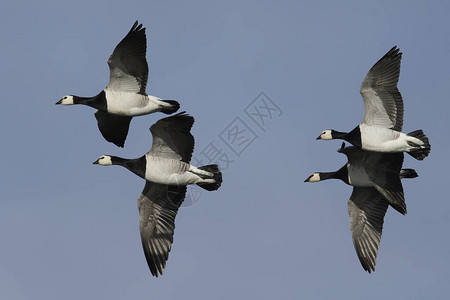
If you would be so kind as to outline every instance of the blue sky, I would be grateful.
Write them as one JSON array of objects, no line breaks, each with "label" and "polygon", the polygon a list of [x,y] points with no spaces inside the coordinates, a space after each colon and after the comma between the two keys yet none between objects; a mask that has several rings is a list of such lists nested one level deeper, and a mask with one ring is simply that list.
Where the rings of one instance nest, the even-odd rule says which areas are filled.
[{"label": "blue sky", "polygon": [[[326,299],[361,298],[430,299],[448,296],[450,272],[448,229],[450,225],[448,193],[449,104],[450,4],[446,1],[69,1],[43,1],[7,1],[0,11],[2,46],[0,131],[2,159],[0,217],[0,298],[5,299],[171,299],[179,298],[222,299],[236,298],[281,299]],[[148,127],[162,117],[160,113],[133,119],[124,150],[104,141],[96,127],[93,109],[86,107],[58,107],[53,104],[66,94],[88,96],[97,94],[108,82],[109,71],[106,60],[137,19],[147,27],[149,75],[148,94],[178,101],[196,120],[192,131],[196,140],[195,156],[200,157],[210,142],[232,161],[224,171],[224,183],[218,192],[202,193],[193,205],[185,205],[178,213],[173,247],[163,277],[153,279],[146,264],[139,237],[137,199],[144,185],[143,180],[119,167],[97,167],[91,163],[104,153],[132,158],[147,152],[152,142]],[[367,274],[361,267],[351,242],[347,205],[352,188],[336,181],[308,185],[302,182],[311,172],[337,170],[346,162],[345,156],[336,152],[341,141],[315,141],[322,129],[352,130],[363,118],[363,103],[358,89],[369,68],[395,44],[403,53],[399,85],[405,104],[404,133],[423,128],[433,146],[429,157],[420,162],[406,155],[404,167],[416,169],[420,178],[403,182],[408,210],[406,217],[388,209],[375,273]],[[261,128],[246,114],[262,91],[279,109]],[[221,134],[235,125],[244,124],[253,133],[251,143],[233,151]]]}]

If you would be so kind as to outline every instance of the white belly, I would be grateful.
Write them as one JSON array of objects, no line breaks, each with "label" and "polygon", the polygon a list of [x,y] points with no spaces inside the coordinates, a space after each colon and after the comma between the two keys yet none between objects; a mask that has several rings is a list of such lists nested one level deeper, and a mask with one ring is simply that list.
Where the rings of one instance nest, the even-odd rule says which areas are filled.
[{"label": "white belly", "polygon": [[362,149],[370,151],[383,152],[402,152],[407,151],[410,147],[407,143],[406,136],[405,134],[389,129],[377,126],[368,126],[360,123]]},{"label": "white belly", "polygon": [[125,116],[134,116],[145,115],[159,110],[161,107],[158,102],[162,102],[158,98],[152,96],[137,94],[133,92],[124,92],[112,91],[105,89],[105,94],[107,101],[107,111],[112,114],[120,115]]},{"label": "white belly", "polygon": [[190,166],[189,164],[176,160],[157,157],[146,154],[147,163],[146,168],[145,179],[156,183],[172,185],[186,185],[195,183],[202,179],[198,176],[188,171]]}]

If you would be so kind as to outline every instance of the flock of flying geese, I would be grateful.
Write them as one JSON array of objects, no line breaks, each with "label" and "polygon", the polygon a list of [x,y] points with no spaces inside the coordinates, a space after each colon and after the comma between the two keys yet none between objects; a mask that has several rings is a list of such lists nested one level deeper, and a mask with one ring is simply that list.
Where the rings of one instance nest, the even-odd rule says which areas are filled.
[{"label": "flock of flying geese", "polygon": [[400,178],[414,178],[418,176],[414,169],[402,169],[404,157],[403,152],[406,152],[416,159],[421,160],[428,156],[431,148],[428,139],[420,129],[407,134],[402,133],[404,107],[402,98],[397,86],[400,70],[400,63],[402,54],[396,46],[384,55],[369,71],[361,85],[360,92],[364,101],[364,117],[362,123],[348,133],[340,132],[333,130],[324,130],[317,139],[321,140],[342,139],[354,145],[346,148],[344,141],[338,152],[347,155],[348,162],[336,172],[317,172],[310,175],[304,182],[316,182],[328,179],[339,179],[349,185],[353,186],[353,191],[348,202],[348,209],[350,220],[350,226],[354,247],[364,270],[370,272],[375,270],[376,259],[382,232],[384,217],[389,205],[402,214],[406,214],[406,207],[403,189]]},{"label": "flock of flying geese", "polygon": [[[150,151],[139,158],[129,159],[104,154],[93,163],[101,165],[119,165],[129,170],[146,181],[144,188],[138,199],[138,207],[140,218],[140,235],[146,259],[152,275],[157,276],[163,272],[173,240],[176,214],[185,197],[187,184],[196,184],[206,190],[213,191],[218,189],[222,182],[222,175],[217,165],[209,165],[198,167],[189,164],[194,148],[194,138],[190,132],[195,119],[184,112],[161,119],[150,127],[153,140]],[[132,117],[159,112],[167,114],[175,113],[180,107],[179,102],[172,100],[164,100],[146,93],[148,74],[148,65],[146,59],[146,39],[145,28],[136,21],[127,35],[116,47],[108,60],[110,71],[110,78],[107,87],[94,97],[82,97],[71,95],[65,96],[55,104],[65,105],[82,104],[98,109],[95,114],[100,132],[106,140],[120,147],[124,146]]]},{"label": "flock of flying geese", "polygon": [[[401,133],[403,122],[403,100],[396,86],[399,78],[401,54],[395,46],[372,67],[362,83],[360,90],[364,101],[365,111],[363,122],[349,133],[326,129],[317,139],[342,139],[354,145],[346,148],[344,142],[338,152],[347,155],[348,163],[336,172],[313,173],[304,182],[315,182],[332,178],[339,179],[354,187],[348,205],[353,242],[358,256],[364,269],[369,272],[375,269],[375,263],[382,230],[384,216],[389,205],[402,214],[407,213],[401,178],[414,178],[418,176],[413,169],[402,169],[404,151],[420,161],[430,153],[430,144],[421,129],[407,134]],[[93,163],[101,165],[118,165],[124,167],[145,180],[145,186],[138,200],[141,239],[146,259],[152,275],[157,276],[163,272],[173,240],[176,214],[185,197],[187,184],[195,184],[209,191],[217,190],[222,184],[222,175],[217,165],[193,166],[190,162],[194,146],[194,139],[190,131],[195,119],[184,112],[158,120],[150,129],[153,139],[150,151],[139,158],[129,159],[104,154]],[[172,100],[165,100],[147,94],[148,66],[146,59],[146,39],[145,28],[136,21],[129,32],[116,47],[108,60],[110,71],[109,84],[98,95],[91,97],[67,95],[55,104],[68,105],[83,104],[94,108],[99,130],[105,139],[120,147],[124,147],[132,117],[159,112],[172,115],[180,108],[179,102]]]}]

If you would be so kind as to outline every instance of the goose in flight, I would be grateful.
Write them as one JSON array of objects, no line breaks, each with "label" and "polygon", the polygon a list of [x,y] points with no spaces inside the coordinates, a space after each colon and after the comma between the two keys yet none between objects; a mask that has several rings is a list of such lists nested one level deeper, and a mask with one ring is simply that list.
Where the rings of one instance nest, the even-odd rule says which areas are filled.
[{"label": "goose in flight", "polygon": [[344,142],[339,152],[347,154],[349,162],[336,172],[315,172],[307,178],[304,182],[316,182],[328,179],[339,179],[354,187],[348,203],[348,210],[353,243],[357,254],[363,268],[370,273],[375,270],[376,259],[381,238],[384,218],[389,205],[402,214],[406,214],[406,206],[400,181],[401,178],[414,178],[418,176],[414,169],[401,169],[403,158],[403,153],[386,154],[382,153],[364,151],[354,147],[345,147]]},{"label": "goose in flight", "polygon": [[379,152],[365,151],[353,146],[349,147],[345,147],[345,143],[342,143],[342,147],[337,151],[346,155],[348,160],[346,164],[338,170],[334,172],[315,172],[308,177],[304,182],[316,182],[329,179],[339,179],[347,184],[358,187],[373,187],[381,193],[391,205],[395,209],[402,214],[406,214],[406,207],[403,188],[399,177],[411,178],[407,174],[413,171],[410,169],[402,169],[404,156],[402,152],[396,153],[383,153]]},{"label": "goose in flight", "polygon": [[342,139],[364,150],[382,152],[406,152],[418,160],[422,160],[428,156],[431,148],[428,139],[421,129],[406,134],[402,133],[404,107],[402,98],[397,86],[400,70],[400,63],[402,54],[395,45],[371,68],[362,83],[360,88],[360,92],[364,101],[364,117],[362,122],[358,126],[348,133],[336,131],[331,129],[323,131],[317,139],[321,140]]},{"label": "goose in flight", "polygon": [[110,78],[107,87],[101,91],[98,95],[91,97],[82,97],[71,95],[67,95],[55,104],[67,105],[82,104],[98,109],[95,114],[100,132],[107,141],[111,142],[120,147],[123,147],[127,136],[130,122],[132,117],[149,114],[155,112],[161,112],[167,114],[171,114],[175,112],[179,109],[179,102],[172,100],[164,100],[147,94],[146,90],[148,75],[148,65],[146,59],[146,37],[145,28],[136,21],[129,32],[116,47],[108,60],[110,72]]},{"label": "goose in flight", "polygon": [[152,274],[157,277],[164,269],[173,240],[175,224],[175,217],[186,193],[186,184],[196,184],[206,190],[211,191],[217,190],[221,186],[222,180],[222,175],[217,165],[211,165],[196,167],[190,164],[191,157],[194,147],[194,139],[190,132],[195,119],[183,112],[160,120],[150,127],[153,138],[152,147],[148,153],[139,158],[133,159],[127,159],[114,156],[104,155],[97,159],[93,164],[106,165],[118,165],[124,167],[147,181],[138,201],[138,206],[140,217],[140,230],[142,243],[149,268]]}]

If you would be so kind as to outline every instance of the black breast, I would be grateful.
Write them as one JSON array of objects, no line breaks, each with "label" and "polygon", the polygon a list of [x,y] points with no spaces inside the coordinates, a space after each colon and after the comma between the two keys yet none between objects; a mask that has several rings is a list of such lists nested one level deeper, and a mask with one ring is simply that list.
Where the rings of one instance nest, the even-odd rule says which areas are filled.
[{"label": "black breast", "polygon": [[124,166],[132,172],[141,177],[145,179],[146,165],[146,159],[145,155],[141,157],[136,159],[128,160],[125,164]]},{"label": "black breast", "polygon": [[345,140],[357,147],[360,148],[361,148],[362,145],[361,140],[361,133],[359,125],[356,127],[350,132],[346,135]]}]

